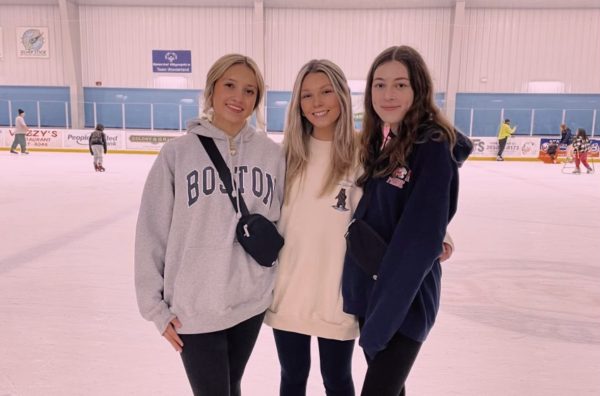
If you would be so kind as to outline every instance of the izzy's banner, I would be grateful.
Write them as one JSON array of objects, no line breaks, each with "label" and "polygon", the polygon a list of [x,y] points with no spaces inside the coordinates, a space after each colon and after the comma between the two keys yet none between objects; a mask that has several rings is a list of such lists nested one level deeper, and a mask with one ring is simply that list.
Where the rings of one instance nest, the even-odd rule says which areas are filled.
[{"label": "izzy's banner", "polygon": [[48,27],[16,27],[17,52],[17,56],[23,58],[49,58],[49,44]]},{"label": "izzy's banner", "polygon": [[152,62],[153,72],[158,73],[191,73],[191,50],[152,50]]}]

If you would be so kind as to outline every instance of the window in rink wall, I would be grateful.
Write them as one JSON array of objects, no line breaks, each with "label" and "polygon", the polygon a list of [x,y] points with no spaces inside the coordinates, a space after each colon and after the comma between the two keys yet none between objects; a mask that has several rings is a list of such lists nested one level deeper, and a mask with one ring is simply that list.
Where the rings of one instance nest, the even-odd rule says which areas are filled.
[{"label": "window in rink wall", "polygon": [[512,125],[517,125],[516,135],[558,135],[561,123],[565,123],[574,131],[578,128],[585,128],[589,135],[598,136],[600,129],[600,94],[475,94],[459,93],[456,100],[455,125],[466,134],[473,136],[496,136],[501,121],[506,118],[510,119]]},{"label": "window in rink wall", "polygon": [[[578,128],[584,128],[590,136],[600,136],[600,94],[504,94],[458,93],[456,102],[455,125],[468,136],[496,136],[499,125],[503,119],[510,118],[512,124],[517,126],[517,135],[558,135],[560,124],[564,122],[574,131]],[[187,121],[198,116],[202,105],[202,90],[108,88],[84,87],[84,112],[86,128],[93,128],[96,123],[102,123],[108,128],[158,130],[185,130]],[[71,127],[69,87],[26,87],[0,86],[0,126],[13,126],[18,108],[26,110],[26,122],[32,127]],[[265,101],[267,131],[272,132],[283,132],[286,113],[291,97],[291,91],[267,91]],[[360,129],[362,120],[363,95],[359,93],[352,93],[355,128]],[[445,98],[443,93],[436,95],[436,103],[443,108]],[[255,124],[254,116],[250,123]]]},{"label": "window in rink wall", "polygon": [[0,125],[5,126],[13,126],[18,109],[24,109],[27,123],[30,127],[67,127],[71,125],[69,87],[13,86],[0,86]]},{"label": "window in rink wall", "polygon": [[84,95],[85,127],[92,127],[98,122],[104,124],[106,128],[164,130],[185,130],[187,121],[198,117],[200,111],[202,90],[164,89],[131,89],[109,88],[91,88],[84,88]]}]

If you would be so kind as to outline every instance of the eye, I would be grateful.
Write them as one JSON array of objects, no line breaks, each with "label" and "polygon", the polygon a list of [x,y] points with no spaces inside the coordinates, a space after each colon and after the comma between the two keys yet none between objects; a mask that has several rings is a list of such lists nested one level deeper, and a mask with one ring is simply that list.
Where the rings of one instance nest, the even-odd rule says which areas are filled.
[{"label": "eye", "polygon": [[333,90],[331,89],[327,89],[323,91],[323,95],[324,93],[325,95],[333,93]]},{"label": "eye", "polygon": [[375,83],[373,84],[373,88],[380,89],[384,87],[384,84],[380,82]]},{"label": "eye", "polygon": [[307,93],[301,95],[301,99],[307,99],[311,97],[311,94]]},{"label": "eye", "polygon": [[250,96],[254,96],[255,94],[255,90],[253,89],[246,89],[245,93]]},{"label": "eye", "polygon": [[227,82],[223,85],[225,85],[225,87],[230,88],[234,88],[234,84],[231,82]]},{"label": "eye", "polygon": [[400,88],[404,88],[409,87],[409,84],[405,82],[400,82],[396,84],[396,87],[400,89]]}]

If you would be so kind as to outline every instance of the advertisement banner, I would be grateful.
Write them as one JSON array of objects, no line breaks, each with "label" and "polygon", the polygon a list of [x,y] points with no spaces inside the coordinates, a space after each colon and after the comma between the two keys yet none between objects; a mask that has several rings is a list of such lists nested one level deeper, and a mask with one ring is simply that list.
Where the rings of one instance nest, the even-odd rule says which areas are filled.
[{"label": "advertisement banner", "polygon": [[152,50],[152,65],[154,73],[191,73],[191,50]]},{"label": "advertisement banner", "polygon": [[[550,145],[559,143],[560,139],[556,138],[542,138],[538,155],[538,158],[547,163],[551,163],[552,160],[547,152]],[[590,148],[588,154],[588,158],[600,158],[600,139],[590,139]],[[560,162],[563,158],[564,160],[567,156],[567,145],[563,144],[559,144],[556,156],[556,160]]]},{"label": "advertisement banner", "polygon": [[21,58],[49,58],[49,42],[48,27],[16,27],[17,52],[17,56]]},{"label": "advertisement banner", "polygon": [[[26,140],[27,148],[62,148],[62,131],[58,129],[48,128],[30,128],[26,136]],[[14,139],[14,128],[7,128],[2,131],[6,131],[4,139],[5,146],[10,146]]]},{"label": "advertisement banner", "polygon": [[[513,136],[508,139],[503,155],[504,158],[538,158],[540,143],[540,138],[520,136],[515,137]],[[470,157],[477,158],[496,158],[498,151],[498,139],[495,137],[471,137],[474,147],[473,151]]]},{"label": "advertisement banner", "polygon": [[[94,130],[80,130],[72,129],[64,131],[64,139],[63,143],[65,148],[72,148],[89,149],[89,137]],[[104,130],[107,141],[107,150],[123,150],[125,145],[124,140],[124,132],[119,130],[115,131],[108,130]]]},{"label": "advertisement banner", "polygon": [[165,142],[182,135],[185,133],[176,132],[162,133],[149,133],[145,132],[143,133],[126,133],[125,149],[130,150],[145,150],[160,151]]}]

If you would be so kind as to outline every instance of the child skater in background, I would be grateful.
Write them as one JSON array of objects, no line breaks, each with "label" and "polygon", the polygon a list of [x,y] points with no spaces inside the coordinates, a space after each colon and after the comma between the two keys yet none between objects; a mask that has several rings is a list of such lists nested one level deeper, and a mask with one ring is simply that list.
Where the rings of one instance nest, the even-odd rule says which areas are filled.
[{"label": "child skater in background", "polygon": [[575,138],[573,142],[573,149],[576,169],[572,172],[575,174],[581,174],[580,167],[581,162],[586,168],[588,173],[592,173],[593,171],[592,167],[588,164],[587,158],[590,147],[590,141],[587,136],[585,129],[581,128],[578,128]]},{"label": "child skater in background", "polygon": [[107,154],[107,147],[106,136],[104,132],[104,126],[101,124],[97,124],[96,128],[91,134],[89,140],[89,149],[92,156],[93,154],[93,159],[95,171],[105,172],[105,169],[103,166],[103,154]]},{"label": "child skater in background", "polygon": [[[272,327],[281,368],[280,396],[305,396],[311,363],[310,348],[311,337],[317,337],[321,372],[326,395],[350,396],[355,394],[351,368],[354,340],[359,335],[356,316],[342,312],[341,282],[346,245],[344,234],[363,191],[355,183],[361,171],[357,161],[357,136],[353,127],[351,96],[345,76],[338,66],[327,60],[312,60],[303,66],[297,75],[287,116],[284,140],[284,149],[287,161],[285,197],[279,229],[287,241],[280,254],[273,303],[265,316],[265,323]],[[450,243],[443,248],[448,258],[452,248]]]},{"label": "child skater in background", "polygon": [[271,305],[276,267],[267,268],[259,265],[236,240],[237,214],[227,193],[222,190],[218,172],[197,136],[212,138],[231,172],[234,190],[243,197],[250,213],[260,214],[274,222],[279,219],[285,173],[285,163],[281,147],[249,124],[248,119],[259,105],[264,93],[263,78],[255,62],[246,56],[231,54],[218,59],[208,72],[204,95],[204,116],[188,123],[188,133],[165,144],[150,171],[144,189],[137,225],[135,249],[135,284],[139,309],[143,317],[153,322],[161,334],[181,356],[194,395],[209,396],[237,396],[241,394],[241,379],[261,328],[266,309]]},{"label": "child skater in background", "polygon": [[359,343],[366,355],[368,367],[361,395],[376,396],[396,396],[405,394],[404,384],[421,346],[434,323],[439,304],[441,273],[439,258],[446,229],[456,210],[458,189],[458,163],[465,160],[472,148],[468,142],[456,145],[458,135],[451,124],[441,115],[434,102],[432,79],[420,54],[409,46],[387,48],[375,59],[368,74],[365,96],[365,112],[360,147],[360,160],[365,172],[356,183],[365,189],[359,207],[368,200],[368,205],[362,219],[387,242],[387,248],[376,277],[369,276],[357,263],[351,251],[346,254],[343,277],[344,311],[357,316],[361,327]]}]

